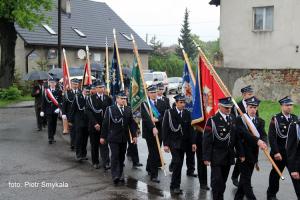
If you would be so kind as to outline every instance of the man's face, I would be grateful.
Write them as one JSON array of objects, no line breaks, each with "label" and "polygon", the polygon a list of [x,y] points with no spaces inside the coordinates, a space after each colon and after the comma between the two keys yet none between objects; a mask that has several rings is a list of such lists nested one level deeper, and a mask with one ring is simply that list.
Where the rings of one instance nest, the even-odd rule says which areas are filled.
[{"label": "man's face", "polygon": [[243,94],[243,98],[244,100],[250,98],[254,96],[253,92],[246,92],[244,93]]},{"label": "man's face", "polygon": [[186,104],[185,101],[183,101],[179,100],[181,101],[176,101],[176,106],[178,110],[183,110],[184,109]]},{"label": "man's face", "polygon": [[219,104],[219,106],[218,106],[220,111],[224,114],[227,115],[229,115],[231,112],[231,107],[225,107]]},{"label": "man's face", "polygon": [[79,86],[79,84],[77,83],[73,83],[75,82],[71,83],[72,88],[75,90],[77,90]]},{"label": "man's face", "polygon": [[163,89],[159,89],[157,92],[158,97],[159,96],[162,96],[164,91]]},{"label": "man's face", "polygon": [[151,100],[155,100],[157,97],[157,93],[155,92],[148,92],[148,95]]},{"label": "man's face", "polygon": [[247,112],[249,116],[254,117],[255,117],[258,109],[258,106],[248,105],[247,106]]},{"label": "man's face", "polygon": [[284,114],[291,114],[293,110],[293,105],[291,104],[283,104],[282,106],[281,104],[281,109]]},{"label": "man's face", "polygon": [[49,84],[51,88],[55,88],[56,86],[56,82],[51,81],[50,83],[49,81]]},{"label": "man's face", "polygon": [[118,97],[116,99],[117,103],[119,106],[123,106],[126,105],[126,101],[127,99],[126,98]]},{"label": "man's face", "polygon": [[96,88],[96,92],[101,94],[104,93],[104,87],[101,87],[97,86]]}]

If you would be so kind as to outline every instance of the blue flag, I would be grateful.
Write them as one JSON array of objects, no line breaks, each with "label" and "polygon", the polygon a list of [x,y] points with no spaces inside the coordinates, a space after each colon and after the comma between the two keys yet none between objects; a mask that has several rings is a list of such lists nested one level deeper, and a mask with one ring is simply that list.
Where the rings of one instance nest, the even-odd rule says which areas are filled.
[{"label": "blue flag", "polygon": [[114,97],[119,93],[122,88],[122,84],[120,70],[120,66],[118,65],[117,54],[116,48],[115,44],[114,44],[112,60],[110,74],[110,92],[113,97]]},{"label": "blue flag", "polygon": [[184,107],[192,113],[193,108],[194,100],[195,95],[194,94],[195,86],[190,73],[188,67],[187,63],[185,62],[183,71],[183,75],[182,80],[183,78],[182,87],[182,92],[184,96],[185,94],[186,100],[186,107]]},{"label": "blue flag", "polygon": [[192,125],[196,125],[197,124],[202,127],[204,127],[203,124],[204,119],[203,104],[202,100],[201,83],[201,77],[199,68],[197,68],[195,91],[194,92],[194,102],[192,114]]},{"label": "blue flag", "polygon": [[160,114],[156,107],[152,102],[150,99],[149,101],[153,115],[154,117],[158,119],[160,116]]}]

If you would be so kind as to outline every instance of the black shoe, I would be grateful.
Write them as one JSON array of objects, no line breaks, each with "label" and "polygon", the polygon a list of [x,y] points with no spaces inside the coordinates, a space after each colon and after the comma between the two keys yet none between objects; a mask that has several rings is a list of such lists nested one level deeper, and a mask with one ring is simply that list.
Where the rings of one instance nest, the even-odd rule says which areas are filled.
[{"label": "black shoe", "polygon": [[210,190],[210,188],[206,185],[200,185],[200,189],[203,190]]},{"label": "black shoe", "polygon": [[134,168],[138,167],[142,167],[143,165],[144,164],[137,162],[139,163],[134,163],[133,166]]},{"label": "black shoe", "polygon": [[151,181],[155,183],[160,183],[160,180],[157,178],[151,178]]},{"label": "black shoe", "polygon": [[196,178],[197,176],[198,178],[198,175],[194,173],[187,173],[187,176]]},{"label": "black shoe", "polygon": [[111,168],[110,164],[106,164],[104,167],[105,171],[106,170],[112,169]]},{"label": "black shoe", "polygon": [[171,193],[173,194],[180,195],[178,194],[183,194],[183,191],[179,188],[173,188],[175,189],[171,189]]},{"label": "black shoe", "polygon": [[267,200],[278,200],[276,196],[269,196],[268,195]]},{"label": "black shoe", "polygon": [[100,167],[100,165],[99,164],[95,164],[92,166],[96,169],[99,169]]},{"label": "black shoe", "polygon": [[51,140],[48,141],[49,144],[53,144],[53,141]]},{"label": "black shoe", "polygon": [[83,156],[82,155],[81,160],[88,160],[87,156]]},{"label": "black shoe", "polygon": [[124,174],[121,174],[123,175],[119,178],[119,182],[124,183],[125,183],[125,181]]},{"label": "black shoe", "polygon": [[113,181],[116,186],[119,182],[120,181],[119,178],[114,178]]},{"label": "black shoe", "polygon": [[71,151],[74,151],[75,150],[75,146],[71,145],[73,146],[70,146]]},{"label": "black shoe", "polygon": [[38,131],[38,132],[42,131],[42,128],[37,128],[36,131]]},{"label": "black shoe", "polygon": [[239,183],[239,182],[238,178],[232,178],[232,182],[234,186],[238,187]]}]

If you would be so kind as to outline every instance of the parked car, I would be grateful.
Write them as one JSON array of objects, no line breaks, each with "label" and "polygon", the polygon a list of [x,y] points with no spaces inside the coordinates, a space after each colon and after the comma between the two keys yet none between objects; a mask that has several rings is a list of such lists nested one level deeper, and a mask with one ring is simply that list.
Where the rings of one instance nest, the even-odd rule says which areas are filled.
[{"label": "parked car", "polygon": [[164,93],[167,94],[168,92],[168,78],[166,72],[155,71],[153,72],[144,72],[144,78],[147,86],[160,83],[161,81],[164,85]]},{"label": "parked car", "polygon": [[182,77],[171,77],[169,78],[168,79],[168,89],[169,93],[175,93],[177,94],[181,92],[182,88]]}]

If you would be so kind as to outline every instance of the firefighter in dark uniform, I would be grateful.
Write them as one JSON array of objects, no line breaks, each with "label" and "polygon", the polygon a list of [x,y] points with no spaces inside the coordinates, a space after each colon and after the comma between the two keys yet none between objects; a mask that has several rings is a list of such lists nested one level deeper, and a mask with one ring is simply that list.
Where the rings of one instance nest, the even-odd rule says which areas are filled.
[{"label": "firefighter in dark uniform", "polygon": [[40,116],[41,108],[42,110],[42,105],[44,90],[43,82],[44,81],[40,80],[36,82],[32,89],[31,94],[32,97],[35,97],[35,109],[37,124],[37,131],[42,131],[43,123],[43,117]]},{"label": "firefighter in dark uniform", "polygon": [[137,143],[136,130],[137,132],[137,125],[133,118],[132,112],[130,107],[126,106],[127,97],[124,92],[120,92],[116,98],[116,104],[111,106],[106,109],[104,119],[102,123],[102,128],[100,138],[100,144],[110,143],[109,144],[111,151],[111,171],[112,177],[114,184],[118,184],[120,182],[124,182],[124,175],[123,170],[127,144],[129,134],[131,134],[132,139],[133,143]]},{"label": "firefighter in dark uniform", "polygon": [[[243,113],[247,113],[246,112],[247,105],[245,100],[249,98],[254,96],[254,90],[251,85],[247,85],[249,86],[246,86],[241,89],[242,97],[243,99],[237,103],[239,107]],[[231,177],[233,184],[237,187],[238,187],[240,171],[239,168],[240,164],[240,160],[236,154],[236,161],[233,172]],[[235,106],[233,106],[232,111],[231,111],[234,117],[235,115],[236,119],[239,115],[239,113],[237,110]],[[257,114],[258,116],[258,111]]]},{"label": "firefighter in dark uniform", "polygon": [[90,134],[91,152],[92,161],[93,167],[97,169],[100,168],[99,161],[99,147],[100,149],[100,154],[102,159],[103,165],[103,166],[106,170],[110,168],[109,148],[107,143],[103,145],[99,143],[104,113],[107,107],[112,105],[112,100],[109,96],[104,94],[105,83],[104,82],[96,81],[95,83],[96,93],[90,96],[88,100],[87,110],[87,114],[89,119],[89,130]]},{"label": "firefighter in dark uniform", "polygon": [[[293,108],[293,102],[291,98],[287,96],[287,97],[282,98],[279,102],[281,106],[281,112],[272,117],[269,128],[269,134],[268,134],[270,146],[271,149],[270,154],[277,165],[280,171],[283,171],[287,165],[286,144],[287,134],[290,124],[297,121],[297,115],[292,114]],[[269,176],[269,186],[267,192],[268,200],[277,200],[276,195],[279,190],[279,179],[281,179],[273,167]]]},{"label": "firefighter in dark uniform", "polygon": [[164,148],[165,152],[170,152],[171,150],[173,166],[173,170],[170,187],[171,193],[178,194],[182,194],[182,190],[180,189],[181,179],[181,174],[183,163],[184,158],[184,154],[191,149],[194,153],[196,150],[196,145],[194,129],[191,125],[191,113],[185,109],[185,96],[181,94],[177,94],[174,98],[176,102],[175,108],[169,109],[165,112],[164,116],[162,129],[164,138],[163,137],[164,144]]},{"label": "firefighter in dark uniform", "polygon": [[87,101],[89,94],[90,90],[90,86],[84,86],[83,90],[75,94],[75,98],[71,108],[70,114],[70,118],[71,124],[75,129],[75,160],[77,161],[88,160],[87,155],[87,143],[89,134],[88,129],[88,118],[86,112]]},{"label": "firefighter in dark uniform", "polygon": [[[49,144],[52,144],[56,142],[54,139],[54,136],[56,132],[57,122],[58,115],[60,111],[59,107],[56,106],[47,95],[45,90],[43,96],[42,107],[40,115],[41,117],[45,117],[43,116],[46,115],[48,127],[48,140]],[[62,91],[60,90],[56,87],[57,81],[56,79],[52,78],[49,81],[49,89],[52,94],[57,101],[59,105],[62,103]]]},{"label": "firefighter in dark uniform", "polygon": [[300,200],[300,142],[300,121],[295,122],[291,123],[290,128],[288,134],[286,146],[287,160],[287,167],[291,176],[295,192],[298,200]]},{"label": "firefighter in dark uniform", "polygon": [[[78,87],[79,87],[80,80],[76,78],[72,78],[74,79],[71,79],[71,89],[66,91],[64,94],[63,98],[62,115],[62,119],[67,119],[70,124],[70,114],[71,108],[75,98],[75,93],[76,95],[79,91]],[[75,126],[70,126],[70,147],[73,152],[75,149]]]},{"label": "firefighter in dark uniform", "polygon": [[158,88],[157,93],[157,99],[159,99],[164,101],[167,108],[168,110],[170,107],[170,103],[169,98],[163,95],[164,91],[164,84],[160,82],[160,83],[157,84],[157,90]]},{"label": "firefighter in dark uniform", "polygon": [[211,185],[213,196],[213,200],[223,200],[226,187],[226,183],[229,173],[231,165],[234,164],[234,147],[236,147],[237,141],[235,130],[234,117],[230,114],[232,106],[232,101],[230,96],[225,98],[219,99],[219,105],[218,103],[219,111],[215,115],[207,120],[204,130],[202,149],[203,153],[203,158],[204,164],[208,166],[211,165]]},{"label": "firefighter in dark uniform", "polygon": [[[151,181],[157,183],[161,182],[158,178],[158,169],[161,165],[161,162],[159,154],[160,148],[159,150],[157,145],[156,138],[156,134],[158,137],[160,142],[161,141],[161,133],[158,131],[162,128],[155,125],[161,126],[162,118],[163,118],[162,114],[158,113],[159,117],[157,117],[153,116],[153,120],[151,117],[149,112],[151,112],[149,108],[148,103],[144,102],[143,102],[141,106],[142,128],[142,136],[146,141],[148,149],[148,155],[146,167],[146,170],[150,176]],[[150,85],[147,89],[149,101],[153,106],[157,108],[159,104],[163,106],[164,106],[164,102],[161,101],[156,99],[157,95],[157,87],[153,85]],[[151,110],[152,110],[153,113],[153,107]]]},{"label": "firefighter in dark uniform", "polygon": [[267,136],[265,130],[265,123],[263,119],[257,117],[257,111],[260,101],[254,96],[245,100],[247,105],[246,110],[247,115],[246,116],[256,128],[258,134],[254,137],[248,128],[244,120],[240,115],[236,120],[236,133],[238,136],[240,143],[240,147],[239,145],[237,150],[239,157],[240,161],[240,178],[239,182],[238,189],[235,196],[235,200],[243,200],[244,196],[246,196],[248,200],[256,200],[251,184],[251,179],[255,165],[258,161],[259,147],[264,151],[267,147],[266,140],[267,142]]}]

